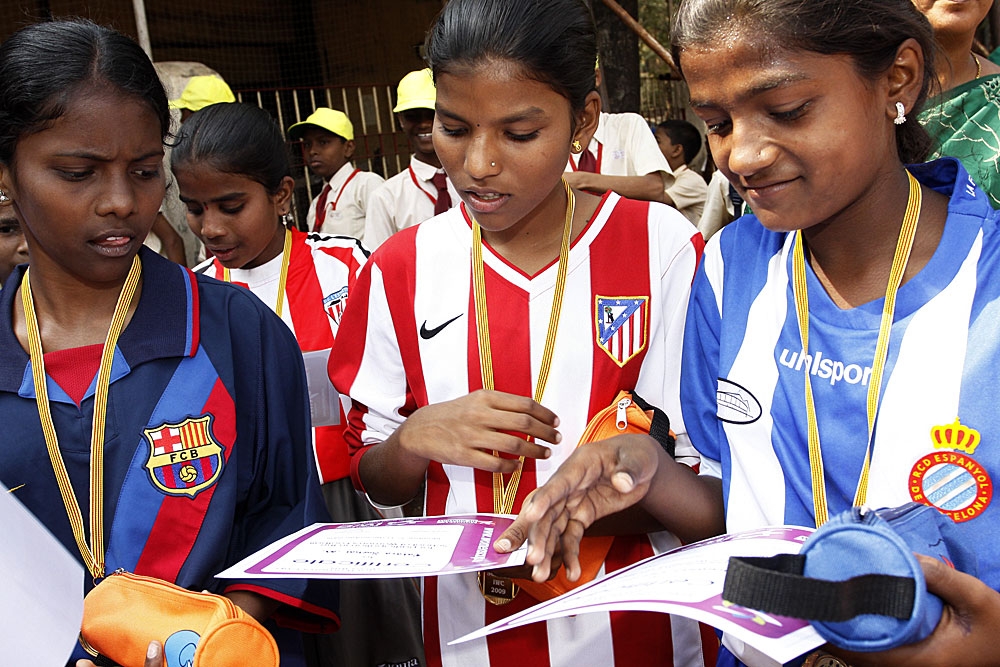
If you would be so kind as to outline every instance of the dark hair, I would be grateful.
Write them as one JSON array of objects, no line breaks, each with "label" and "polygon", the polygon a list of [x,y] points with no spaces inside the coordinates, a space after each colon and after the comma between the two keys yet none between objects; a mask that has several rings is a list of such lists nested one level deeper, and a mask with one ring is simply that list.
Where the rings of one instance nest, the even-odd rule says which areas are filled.
[{"label": "dark hair", "polygon": [[186,164],[206,162],[219,171],[244,176],[259,183],[271,194],[277,192],[283,179],[290,174],[288,154],[282,131],[269,113],[255,106],[239,103],[221,103],[208,106],[192,114],[181,127],[171,155],[171,167],[175,172]]},{"label": "dark hair", "polygon": [[899,158],[905,163],[924,161],[932,145],[932,140],[916,118],[936,79],[933,62],[936,48],[930,23],[914,6],[911,0],[683,0],[673,24],[672,47],[675,62],[680,65],[682,52],[689,47],[708,44],[720,36],[737,32],[755,36],[784,50],[803,50],[826,55],[838,54],[851,56],[860,75],[872,80],[886,71],[893,63],[898,47],[911,37],[918,42],[924,53],[924,70],[921,91],[914,108],[906,110],[913,120],[895,128]]},{"label": "dark hair", "polygon": [[148,104],[159,120],[162,138],[168,136],[170,121],[167,97],[153,65],[139,46],[125,35],[85,20],[69,20],[38,23],[19,30],[0,44],[0,162],[11,164],[18,141],[26,136],[44,129],[63,114],[71,100],[86,87],[110,87],[136,97]]},{"label": "dark hair", "polygon": [[662,130],[670,139],[671,143],[682,146],[685,164],[690,163],[698,153],[702,144],[702,136],[696,127],[689,122],[681,119],[671,119],[658,124],[657,129]]},{"label": "dark hair", "polygon": [[440,14],[428,34],[426,42],[426,57],[435,77],[456,67],[471,67],[493,60],[506,60],[519,63],[530,77],[548,85],[568,100],[574,112],[583,109],[586,96],[595,89],[595,72],[597,49],[594,21],[588,6],[581,0],[450,0]]}]

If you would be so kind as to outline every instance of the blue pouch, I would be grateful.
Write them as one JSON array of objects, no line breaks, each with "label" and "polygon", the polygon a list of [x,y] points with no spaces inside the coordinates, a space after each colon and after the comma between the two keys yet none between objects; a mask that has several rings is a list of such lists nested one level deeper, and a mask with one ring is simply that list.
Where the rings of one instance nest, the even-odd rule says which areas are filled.
[{"label": "blue pouch", "polygon": [[797,555],[783,555],[770,558],[731,558],[722,597],[731,602],[760,611],[809,620],[823,638],[834,645],[851,651],[868,652],[881,651],[920,641],[932,633],[940,619],[944,605],[940,599],[927,591],[923,573],[914,552],[936,557],[959,570],[977,576],[978,567],[975,555],[960,542],[954,522],[934,508],[916,503],[874,511],[855,508],[837,515],[811,535]]}]

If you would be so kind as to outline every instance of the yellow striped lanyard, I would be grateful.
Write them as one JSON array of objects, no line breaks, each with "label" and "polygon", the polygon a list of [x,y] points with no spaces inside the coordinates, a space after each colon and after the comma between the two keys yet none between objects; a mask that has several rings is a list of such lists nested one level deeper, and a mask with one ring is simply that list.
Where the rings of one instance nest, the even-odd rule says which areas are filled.
[{"label": "yellow striped lanyard", "polygon": [[[292,246],[291,233],[290,229],[285,228],[283,244],[283,249],[277,297],[277,300],[274,311],[280,319],[282,314],[284,298]],[[223,267],[223,280],[228,283],[232,282],[229,268]]]},{"label": "yellow striped lanyard", "polygon": [[136,255],[120,294],[104,345],[96,383],[91,440],[90,473],[90,542],[88,546],[81,513],[59,446],[48,397],[42,344],[30,286],[30,269],[25,273],[21,293],[22,304],[25,316],[36,401],[47,450],[77,546],[89,571],[95,580],[103,577],[105,569],[103,498],[105,424],[111,371],[116,345],[141,276],[141,263]]},{"label": "yellow striped lanyard", "polygon": [[[557,274],[547,333],[537,381],[533,394],[534,401],[541,403],[551,366],[565,288],[575,203],[575,197],[568,183],[562,181],[568,197],[558,265]],[[494,390],[494,381],[486,297],[481,228],[473,218],[473,241],[472,246],[473,278],[478,341],[483,387],[488,390]],[[493,473],[494,513],[511,514],[523,467],[524,457],[520,456],[517,468],[505,486],[502,473]],[[493,451],[494,456],[499,456],[498,451]]]},{"label": "yellow striped lanyard", "polygon": [[[888,350],[897,294],[911,252],[921,208],[922,196],[920,185],[908,170],[909,197],[894,256],[886,291],[878,338],[867,393],[867,413],[868,433],[865,457],[853,504],[858,508],[866,503],[874,425],[879,405],[883,372]],[[828,519],[824,469],[809,369],[805,374],[805,401],[808,431],[808,442],[815,522],[817,527],[822,526]],[[808,355],[809,333],[809,310],[802,234],[800,230],[796,235],[793,252],[793,290],[803,353]]]}]

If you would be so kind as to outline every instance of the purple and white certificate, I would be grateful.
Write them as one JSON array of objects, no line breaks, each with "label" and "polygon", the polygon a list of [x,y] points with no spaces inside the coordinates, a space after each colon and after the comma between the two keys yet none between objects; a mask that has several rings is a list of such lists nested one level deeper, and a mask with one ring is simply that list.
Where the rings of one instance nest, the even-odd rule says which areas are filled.
[{"label": "purple and white certificate", "polygon": [[526,547],[509,554],[498,554],[491,545],[513,521],[514,517],[507,515],[476,514],[466,515],[392,519],[340,524],[314,524],[268,546],[217,575],[218,578],[320,578],[343,579],[433,576],[516,566],[524,564]]},{"label": "purple and white certificate", "polygon": [[783,526],[726,535],[687,546],[649,558],[595,580],[563,595],[510,616],[451,642],[460,643],[531,623],[583,613],[625,610],[670,613],[692,618],[723,630],[729,639],[727,645],[741,653],[740,643],[744,643],[780,664],[799,656],[825,643],[806,621],[765,614],[723,601],[721,595],[730,556],[771,556],[781,553],[796,553],[813,529]]}]

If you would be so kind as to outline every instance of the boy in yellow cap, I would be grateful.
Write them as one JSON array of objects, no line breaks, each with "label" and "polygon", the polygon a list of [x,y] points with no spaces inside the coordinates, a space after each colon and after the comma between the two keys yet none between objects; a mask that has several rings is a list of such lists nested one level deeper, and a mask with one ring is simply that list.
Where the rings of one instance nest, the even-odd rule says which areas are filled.
[{"label": "boy in yellow cap", "polygon": [[320,176],[327,183],[311,204],[306,218],[309,231],[354,237],[364,242],[366,211],[370,194],[384,182],[379,175],[355,168],[351,161],[355,149],[353,125],[344,112],[320,106],[302,122],[294,124],[288,128],[289,139],[302,141],[303,158],[310,171]]},{"label": "boy in yellow cap", "polygon": [[389,179],[372,194],[366,217],[365,243],[372,251],[397,231],[417,224],[447,210],[460,199],[443,169],[434,148],[432,137],[436,92],[430,68],[411,72],[402,78],[397,89],[397,104],[393,109],[413,151],[408,168]]}]

